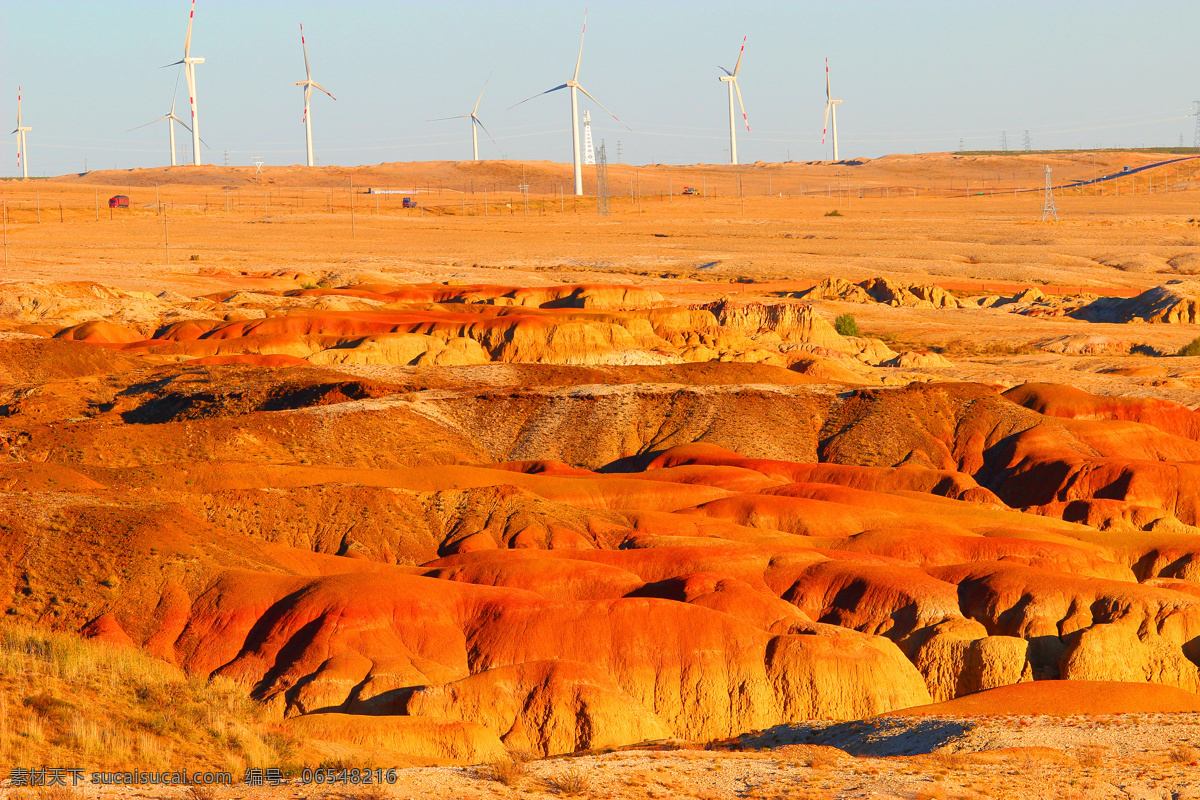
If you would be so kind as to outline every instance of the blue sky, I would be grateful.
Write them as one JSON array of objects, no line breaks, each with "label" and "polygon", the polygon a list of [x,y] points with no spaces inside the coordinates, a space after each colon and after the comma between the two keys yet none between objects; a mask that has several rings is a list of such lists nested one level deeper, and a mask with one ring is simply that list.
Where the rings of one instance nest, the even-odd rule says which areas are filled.
[{"label": "blue sky", "polygon": [[[829,158],[821,144],[825,56],[831,58],[843,157],[938,150],[999,148],[1002,130],[1017,150],[1028,128],[1035,148],[1166,145],[1192,141],[1196,120],[1186,117],[1200,93],[1200,51],[1192,41],[1200,25],[1200,2],[733,2],[642,2],[591,0],[580,82],[631,128],[620,126],[581,97],[581,109],[592,107],[595,136],[630,163],[721,163],[728,159],[728,109],[718,65],[732,66],[743,36],[749,37],[740,80],[752,131],[738,134],[740,161]],[[192,53],[208,60],[197,68],[200,124],[207,163],[248,164],[257,153],[274,165],[301,163],[304,145],[301,89],[292,84],[304,76],[298,24],[304,22],[315,77],[337,97],[313,96],[314,135],[319,163],[349,165],[411,160],[453,160],[470,158],[469,123],[426,121],[469,111],[485,79],[492,76],[479,113],[500,146],[482,137],[483,158],[570,160],[569,99],[562,91],[506,111],[508,106],[571,77],[585,2],[400,2],[301,0],[286,3],[198,0]],[[158,68],[182,56],[188,0],[112,0],[97,2],[0,0],[0,175],[15,175],[15,102],[18,83],[23,86],[32,175],[51,175],[97,168],[159,166],[168,159],[165,123],[129,133],[128,129],[167,113],[178,70]],[[179,115],[186,118],[186,84],[180,79]]]}]

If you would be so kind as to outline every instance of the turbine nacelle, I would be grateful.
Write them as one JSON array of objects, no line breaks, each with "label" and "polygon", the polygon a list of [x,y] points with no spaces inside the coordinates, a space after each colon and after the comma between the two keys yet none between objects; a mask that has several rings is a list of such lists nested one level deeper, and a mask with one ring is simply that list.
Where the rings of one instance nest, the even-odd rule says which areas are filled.
[{"label": "turbine nacelle", "polygon": [[477,112],[487,85],[490,80],[491,74],[487,78],[472,110],[469,114],[459,115],[443,118],[437,118],[429,121],[444,121],[454,119],[470,119],[472,127],[473,160],[479,161],[478,139],[476,125],[484,131],[492,141],[495,146],[499,149],[498,143],[486,128],[478,116]]},{"label": "turbine nacelle", "polygon": [[332,100],[337,100],[332,94],[317,82],[312,79],[311,70],[302,23],[300,27],[302,47],[306,72],[306,79],[302,81],[295,81],[296,86],[304,87],[304,112],[302,121],[305,126],[306,136],[307,165],[310,167],[314,166],[314,162],[310,108],[312,88],[316,88],[328,95]]},{"label": "turbine nacelle", "polygon": [[832,98],[830,72],[828,58],[826,58],[826,67],[827,101],[825,111],[825,121],[823,126],[822,145],[826,142],[826,133],[830,131],[830,121],[832,118],[832,140],[834,161],[840,161],[838,142],[836,118],[836,107],[844,101]]},{"label": "turbine nacelle", "polygon": [[585,8],[585,17],[576,64],[572,78],[562,84],[526,99],[509,108],[514,108],[537,97],[563,89],[569,89],[571,100],[571,122],[574,177],[574,192],[576,196],[583,195],[582,165],[579,135],[578,102],[576,91],[581,92],[617,121],[622,122],[605,107],[578,82],[578,77],[580,72],[584,39],[586,32],[587,13]]},{"label": "turbine nacelle", "polygon": [[737,103],[740,108],[747,133],[750,130],[738,81],[738,75],[744,54],[745,46],[748,37],[744,37],[735,67],[733,71],[718,65],[725,74],[719,77],[719,81],[727,84],[729,91],[730,141],[730,163],[735,165],[739,162],[737,156],[735,94]]}]

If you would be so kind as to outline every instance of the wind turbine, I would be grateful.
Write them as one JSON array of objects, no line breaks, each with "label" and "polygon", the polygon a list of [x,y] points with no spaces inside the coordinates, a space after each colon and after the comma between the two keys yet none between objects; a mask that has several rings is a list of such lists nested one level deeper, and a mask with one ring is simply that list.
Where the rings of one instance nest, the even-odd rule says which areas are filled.
[{"label": "wind turbine", "polygon": [[304,87],[304,121],[306,133],[307,157],[307,165],[310,167],[314,166],[310,106],[311,90],[316,87],[336,101],[334,96],[318,83],[312,80],[311,73],[306,47],[302,23],[300,28],[306,71],[306,80],[295,82],[295,85]]},{"label": "wind turbine", "polygon": [[170,112],[162,117],[156,119],[148,123],[136,127],[129,131],[140,129],[164,120],[168,121],[170,141],[171,165],[177,166],[176,153],[176,147],[175,130],[172,121],[181,125],[190,132],[190,130],[184,121],[176,116],[175,112],[175,108],[177,92],[177,82],[176,85],[176,92],[173,96]]},{"label": "wind turbine", "polygon": [[183,64],[187,81],[190,99],[191,117],[192,124],[190,130],[192,135],[193,155],[194,164],[198,166],[202,164],[200,149],[201,143],[198,131],[198,125],[196,91],[195,65],[204,63],[205,58],[195,58],[190,56],[190,48],[195,6],[195,0],[192,0],[183,58],[179,61],[164,66],[166,67]]},{"label": "wind turbine", "polygon": [[718,79],[727,83],[729,99],[730,135],[730,151],[731,155],[730,164],[738,165],[736,138],[736,122],[734,102],[734,96],[736,92],[738,103],[742,111],[743,120],[746,125],[747,133],[750,130],[738,84],[737,77],[745,47],[746,37],[744,37],[743,42],[734,70],[731,72],[724,67],[720,67],[726,74]]},{"label": "wind turbine", "polygon": [[836,121],[836,105],[841,104],[843,100],[836,100],[832,98],[828,58],[826,58],[827,100],[822,141],[824,146],[826,133],[829,129],[830,119],[832,115],[832,129],[833,161],[840,161],[838,146],[837,128]]},{"label": "wind turbine", "polygon": [[466,115],[460,115],[444,118],[438,118],[430,121],[443,121],[452,119],[467,118],[471,119],[473,150],[473,161],[479,161],[479,151],[476,125],[483,130],[498,148],[498,145],[476,114],[487,84],[491,80],[489,75],[471,113]]},{"label": "wind turbine", "polygon": [[514,108],[537,97],[557,91],[565,88],[570,89],[571,107],[571,119],[574,175],[574,194],[578,196],[583,194],[582,166],[579,133],[579,120],[577,90],[582,92],[615,120],[620,122],[619,118],[614,115],[597,100],[578,82],[586,25],[587,13],[585,8],[585,18],[577,62],[572,78],[563,84],[559,85],[520,102],[509,108]]},{"label": "wind turbine", "polygon": [[17,135],[17,153],[18,165],[22,171],[22,178],[27,180],[28,176],[27,151],[27,144],[26,133],[33,128],[22,125],[21,94],[21,86],[18,91],[17,126],[13,133]]}]

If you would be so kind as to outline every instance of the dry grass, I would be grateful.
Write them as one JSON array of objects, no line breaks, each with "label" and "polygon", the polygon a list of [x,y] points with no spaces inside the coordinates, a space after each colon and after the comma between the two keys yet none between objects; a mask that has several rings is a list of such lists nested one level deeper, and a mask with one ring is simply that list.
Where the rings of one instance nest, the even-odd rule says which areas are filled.
[{"label": "dry grass", "polygon": [[206,786],[198,786],[194,785],[189,787],[184,794],[184,800],[215,800],[216,794],[213,788]]},{"label": "dry grass", "polygon": [[132,648],[116,647],[74,636],[13,624],[0,624],[0,762],[21,766],[60,762],[87,767],[123,767],[135,762],[143,768],[162,769],[180,766],[227,769],[231,766],[285,766],[293,754],[292,742],[263,722],[259,706],[248,699],[243,688],[227,680],[204,681],[187,678],[176,668]]},{"label": "dry grass", "polygon": [[1105,761],[1104,749],[1096,745],[1092,745],[1080,749],[1077,753],[1076,757],[1080,765],[1086,767],[1099,767],[1104,765]]},{"label": "dry grass", "polygon": [[82,800],[84,796],[83,793],[69,786],[55,786],[39,788],[34,796],[38,800]]},{"label": "dry grass", "polygon": [[810,753],[804,760],[805,766],[814,769],[821,770],[836,767],[838,763],[838,758],[834,753],[826,749],[817,749]]},{"label": "dry grass", "polygon": [[1197,760],[1200,756],[1200,751],[1195,747],[1186,744],[1182,744],[1175,747],[1168,753],[1168,757],[1171,762],[1177,764],[1188,764]]},{"label": "dry grass", "polygon": [[519,784],[527,775],[527,769],[525,763],[517,758],[498,760],[486,765],[481,772],[484,777],[510,787]]},{"label": "dry grass", "polygon": [[388,800],[391,796],[382,786],[374,784],[360,788],[355,792],[344,795],[345,800]]},{"label": "dry grass", "polygon": [[592,779],[588,772],[579,766],[569,766],[546,778],[546,783],[550,790],[558,794],[571,796],[590,795],[594,792]]},{"label": "dry grass", "polygon": [[940,751],[930,754],[931,760],[940,767],[948,771],[952,771],[960,769],[967,763],[967,759],[961,754],[947,751]]},{"label": "dry grass", "polygon": [[915,800],[945,800],[950,796],[945,787],[939,784],[935,784],[918,791],[915,796]]}]

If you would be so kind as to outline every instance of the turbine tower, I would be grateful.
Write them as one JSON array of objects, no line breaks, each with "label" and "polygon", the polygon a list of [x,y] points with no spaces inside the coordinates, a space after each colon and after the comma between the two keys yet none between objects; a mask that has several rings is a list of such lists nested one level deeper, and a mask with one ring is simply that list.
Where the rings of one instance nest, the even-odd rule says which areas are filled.
[{"label": "turbine tower", "polygon": [[582,165],[579,132],[579,119],[577,91],[580,91],[619,122],[620,120],[591,95],[578,81],[582,55],[587,15],[585,9],[585,18],[577,61],[572,78],[563,84],[552,88],[520,102],[509,108],[514,108],[537,97],[557,91],[565,88],[570,90],[572,142],[574,175],[574,194],[578,196],[583,195]]},{"label": "turbine tower", "polygon": [[473,152],[473,161],[480,161],[478,144],[477,127],[483,129],[493,143],[499,150],[499,146],[478,117],[477,112],[484,92],[491,76],[489,75],[482,89],[475,105],[470,113],[465,115],[460,115],[444,118],[438,118],[428,121],[443,121],[453,119],[467,118],[471,120]]},{"label": "turbine tower", "polygon": [[592,136],[590,110],[585,110],[583,117],[584,119],[584,164],[593,165],[596,163]]},{"label": "turbine tower", "polygon": [[312,88],[318,88],[336,101],[334,96],[318,83],[312,80],[309,62],[307,55],[306,45],[302,23],[300,29],[306,72],[306,81],[295,81],[295,85],[304,87],[304,122],[306,134],[307,166],[314,167],[314,160],[311,123],[310,102]]},{"label": "turbine tower", "polygon": [[176,153],[176,143],[174,123],[178,123],[190,132],[190,130],[184,121],[176,116],[175,112],[176,98],[177,94],[173,94],[171,108],[169,113],[148,123],[138,126],[131,130],[135,130],[152,125],[163,120],[167,120],[169,130],[171,166],[177,166]]},{"label": "turbine tower", "polygon": [[27,142],[26,133],[33,128],[22,125],[21,87],[18,87],[17,127],[12,133],[17,134],[17,154],[18,166],[22,171],[22,178],[27,180],[28,176],[27,149]]},{"label": "turbine tower", "polygon": [[832,115],[832,140],[834,161],[840,161],[836,120],[836,105],[841,104],[843,101],[833,99],[831,91],[830,75],[828,59],[826,57],[826,68],[827,100],[823,133],[822,144],[824,146],[826,134],[829,130],[829,124]]},{"label": "turbine tower", "polygon": [[737,77],[745,47],[746,37],[744,37],[735,68],[732,72],[723,67],[719,67],[726,74],[718,79],[728,84],[729,103],[730,133],[730,163],[734,165],[738,164],[736,137],[737,128],[734,101],[734,97],[736,92],[738,104],[741,108],[744,122],[748,133],[749,128],[744,106],[737,81]]},{"label": "turbine tower", "polygon": [[192,136],[193,161],[196,166],[202,165],[200,150],[201,143],[198,131],[198,125],[196,91],[195,65],[204,63],[205,59],[190,57],[190,47],[194,18],[195,0],[192,0],[183,58],[179,61],[164,66],[183,65],[189,92],[192,124],[190,129]]}]

